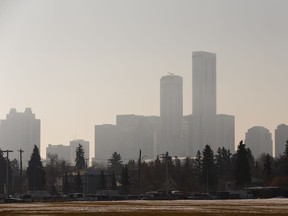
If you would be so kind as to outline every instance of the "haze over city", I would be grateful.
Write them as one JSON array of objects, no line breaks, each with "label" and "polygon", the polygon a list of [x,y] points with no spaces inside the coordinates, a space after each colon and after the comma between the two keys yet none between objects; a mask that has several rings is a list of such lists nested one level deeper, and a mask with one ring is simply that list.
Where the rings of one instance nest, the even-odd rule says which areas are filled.
[{"label": "haze over city", "polygon": [[41,155],[45,158],[45,149],[48,144],[67,144],[73,139],[81,138],[90,141],[92,148],[90,152],[94,152],[94,126],[108,123],[115,124],[117,114],[160,115],[160,78],[170,72],[183,77],[183,114],[187,115],[192,113],[192,51],[207,51],[217,54],[217,113],[225,113],[235,115],[235,143],[245,138],[245,133],[248,128],[258,125],[268,128],[272,134],[279,123],[287,123],[287,101],[285,97],[288,66],[287,58],[288,42],[287,16],[288,2],[284,0],[272,1],[265,0],[243,1],[153,1],[9,1],[2,0],[0,4],[0,73],[1,77],[0,90],[0,119],[4,119],[11,107],[22,113],[26,107],[31,107],[37,118],[41,120]]}]

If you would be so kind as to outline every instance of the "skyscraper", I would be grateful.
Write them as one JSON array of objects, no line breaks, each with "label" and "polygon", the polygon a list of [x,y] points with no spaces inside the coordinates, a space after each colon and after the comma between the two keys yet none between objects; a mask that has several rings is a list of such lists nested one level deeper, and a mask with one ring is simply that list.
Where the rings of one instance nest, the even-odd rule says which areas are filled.
[{"label": "skyscraper", "polygon": [[261,126],[257,126],[250,128],[246,133],[245,137],[245,141],[246,147],[250,148],[253,155],[256,160],[262,153],[269,154],[272,156],[272,136],[268,129],[265,128]]},{"label": "skyscraper", "polygon": [[192,88],[193,102],[192,106],[193,110],[192,117],[192,137],[191,135],[192,142],[189,151],[190,155],[195,155],[198,150],[203,150],[205,145],[210,145],[215,151],[216,145],[216,80],[216,54],[202,51],[198,51],[192,53],[192,79],[193,77]]},{"label": "skyscraper", "polygon": [[9,158],[12,159],[16,158],[19,162],[19,154],[18,150],[21,148],[24,151],[22,155],[23,167],[27,167],[31,155],[35,144],[40,150],[40,119],[35,119],[35,115],[30,108],[26,108],[25,112],[21,113],[16,111],[16,109],[11,109],[5,120],[1,120],[0,131],[0,148],[3,150],[13,150],[13,153],[10,154]]},{"label": "skyscraper", "polygon": [[284,153],[285,149],[286,142],[288,139],[288,125],[284,124],[281,124],[277,126],[277,129],[275,129],[275,157],[277,157]]},{"label": "skyscraper", "polygon": [[158,149],[158,153],[163,154],[168,151],[170,155],[176,155],[178,156],[182,155],[186,155],[185,149],[182,145],[182,128],[183,106],[183,81],[182,77],[172,74],[171,75],[163,76],[160,81],[160,145]]}]

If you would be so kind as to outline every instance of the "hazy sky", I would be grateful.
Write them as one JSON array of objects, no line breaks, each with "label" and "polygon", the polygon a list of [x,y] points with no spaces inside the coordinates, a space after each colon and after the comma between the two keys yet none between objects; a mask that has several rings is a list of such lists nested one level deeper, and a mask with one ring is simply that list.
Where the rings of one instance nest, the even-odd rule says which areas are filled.
[{"label": "hazy sky", "polygon": [[115,124],[116,114],[159,115],[159,107],[160,77],[170,72],[182,76],[184,85],[184,114],[192,114],[192,51],[205,51],[217,53],[217,113],[236,115],[236,143],[245,138],[247,128],[258,125],[266,127],[273,133],[279,123],[288,123],[287,99],[288,87],[288,0],[200,0],[196,1],[188,0],[173,1],[169,0],[106,0],[100,1],[76,0],[0,0],[0,119],[5,119],[11,107],[23,112],[26,107],[31,107],[37,118],[41,119],[41,152],[44,157],[47,144],[68,144],[71,139],[80,138],[90,141],[94,156],[94,125],[109,123]]}]

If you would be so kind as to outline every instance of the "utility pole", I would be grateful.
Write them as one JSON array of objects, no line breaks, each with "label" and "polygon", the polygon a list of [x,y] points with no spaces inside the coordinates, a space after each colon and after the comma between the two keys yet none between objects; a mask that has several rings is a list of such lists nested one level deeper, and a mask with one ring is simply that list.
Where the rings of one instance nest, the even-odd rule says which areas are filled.
[{"label": "utility pole", "polygon": [[18,152],[20,152],[20,192],[22,195],[23,191],[23,178],[22,169],[23,171],[22,166],[22,153],[25,151],[21,149],[19,149]]},{"label": "utility pole", "polygon": [[138,167],[138,183],[139,189],[138,187],[139,191],[139,195],[141,192],[141,148],[139,151]]},{"label": "utility pole", "polygon": [[8,187],[9,183],[9,152],[14,152],[11,150],[6,150],[2,152],[6,152],[6,186],[5,184],[6,188],[6,191],[5,192],[7,198],[9,194],[9,185]]}]

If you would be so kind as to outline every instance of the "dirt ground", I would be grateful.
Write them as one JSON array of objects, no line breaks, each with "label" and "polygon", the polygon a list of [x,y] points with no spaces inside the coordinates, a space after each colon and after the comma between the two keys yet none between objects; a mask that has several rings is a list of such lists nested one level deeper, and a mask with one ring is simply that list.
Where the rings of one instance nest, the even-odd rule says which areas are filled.
[{"label": "dirt ground", "polygon": [[215,200],[211,201],[195,200],[160,201],[123,201],[101,202],[97,201],[85,202],[72,202],[50,203],[34,203],[12,204],[0,204],[0,215],[3,216],[29,215],[36,216],[63,216],[67,215],[92,216],[96,215],[99,216],[144,216],[157,215],[161,216],[196,215],[202,216],[209,215],[227,215],[231,216],[250,215],[288,215],[288,199],[269,199],[265,200]]}]

